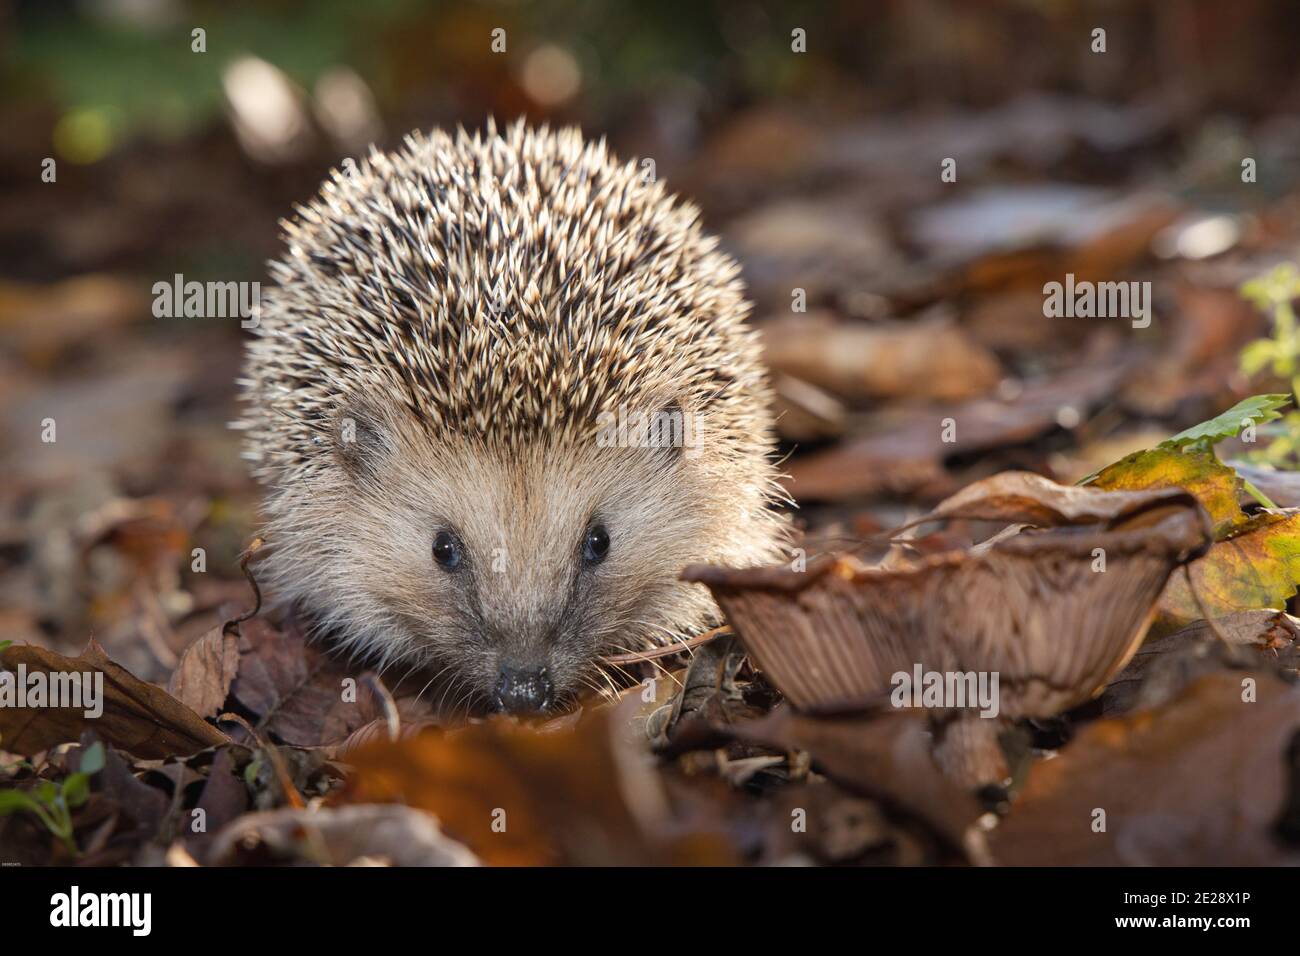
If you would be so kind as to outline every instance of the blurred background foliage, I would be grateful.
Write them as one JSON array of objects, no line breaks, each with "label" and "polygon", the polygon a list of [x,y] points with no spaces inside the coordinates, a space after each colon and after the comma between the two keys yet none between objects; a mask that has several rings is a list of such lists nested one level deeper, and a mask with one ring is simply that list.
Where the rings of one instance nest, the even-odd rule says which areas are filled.
[{"label": "blurred background foliage", "polygon": [[[247,216],[256,197],[276,208],[306,197],[329,165],[364,148],[371,138],[388,147],[409,128],[459,122],[477,127],[487,114],[573,121],[610,136],[625,151],[656,156],[661,172],[672,174],[731,116],[759,104],[784,103],[811,122],[890,111],[988,108],[1026,90],[1072,93],[1112,101],[1158,97],[1185,123],[1219,110],[1253,115],[1297,102],[1293,54],[1300,36],[1293,4],[1248,0],[1228,4],[1195,0],[1135,3],[1074,0],[816,2],[579,0],[572,3],[301,0],[10,0],[1,4],[0,118],[8,134],[0,147],[0,185],[8,219],[0,245],[5,273],[40,279],[105,266],[196,267],[194,260],[256,260],[274,251],[264,212],[244,235],[191,227],[186,215],[201,199],[183,200],[186,182],[200,182]],[[53,213],[31,195],[32,165],[47,155],[88,169],[64,172],[72,189],[124,192],[122,203],[171,217],[165,243],[100,239],[85,232],[128,226],[89,207],[78,238],[47,222]],[[302,111],[302,117],[262,115],[262,121],[293,129],[290,143],[251,143],[237,128],[257,112]],[[1094,56],[1083,39],[1098,22],[1109,30],[1110,56]],[[322,136],[330,90],[348,115]],[[791,30],[807,30],[808,54],[790,56]],[[506,30],[506,54],[491,49],[491,32]],[[205,30],[206,53],[193,52],[191,30]],[[162,209],[146,200],[165,190],[177,200]],[[232,84],[241,76],[245,102],[232,108]],[[213,247],[213,234],[232,238],[225,251]],[[164,261],[141,261],[147,248]]]}]

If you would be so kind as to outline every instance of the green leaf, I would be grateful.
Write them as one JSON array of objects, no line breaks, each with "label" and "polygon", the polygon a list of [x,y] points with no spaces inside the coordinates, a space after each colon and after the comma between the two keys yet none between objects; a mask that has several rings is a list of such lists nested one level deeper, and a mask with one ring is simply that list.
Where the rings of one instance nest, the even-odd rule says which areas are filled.
[{"label": "green leaf", "polygon": [[1254,304],[1262,311],[1266,311],[1278,305],[1288,302],[1300,294],[1300,274],[1293,263],[1281,263],[1269,272],[1246,281],[1240,288],[1241,295]]},{"label": "green leaf", "polygon": [[1249,423],[1259,424],[1275,420],[1282,417],[1278,410],[1291,402],[1291,396],[1286,394],[1262,394],[1245,399],[1219,415],[1175,435],[1163,442],[1157,447],[1178,449],[1190,445],[1209,447],[1225,439],[1236,436]]},{"label": "green leaf", "polygon": [[37,800],[46,806],[53,806],[58,796],[58,787],[53,781],[43,780],[37,786],[34,792]]},{"label": "green leaf", "polygon": [[90,788],[90,778],[87,774],[78,772],[69,775],[62,783],[63,796],[66,806],[70,808],[76,808],[85,803],[89,796]]},{"label": "green leaf", "polygon": [[88,775],[92,775],[102,770],[105,764],[105,751],[102,743],[96,742],[83,751],[79,765],[79,772]]},{"label": "green leaf", "polygon": [[1277,343],[1270,339],[1260,339],[1247,344],[1240,355],[1240,365],[1243,375],[1252,376],[1271,364],[1280,353]]},{"label": "green leaf", "polygon": [[24,810],[37,813],[40,809],[38,802],[24,792],[10,789],[0,791],[0,817]]}]

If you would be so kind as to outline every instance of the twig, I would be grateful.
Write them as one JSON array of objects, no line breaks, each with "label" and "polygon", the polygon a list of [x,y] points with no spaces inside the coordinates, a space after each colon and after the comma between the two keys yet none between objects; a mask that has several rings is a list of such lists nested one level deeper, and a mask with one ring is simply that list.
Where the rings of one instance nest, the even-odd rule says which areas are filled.
[{"label": "twig", "polygon": [[229,624],[236,625],[255,617],[260,611],[262,604],[262,596],[260,588],[254,576],[250,570],[249,565],[269,553],[271,548],[262,549],[266,541],[260,536],[253,539],[240,558],[240,568],[246,579],[254,591],[255,599],[254,608],[229,622]]}]

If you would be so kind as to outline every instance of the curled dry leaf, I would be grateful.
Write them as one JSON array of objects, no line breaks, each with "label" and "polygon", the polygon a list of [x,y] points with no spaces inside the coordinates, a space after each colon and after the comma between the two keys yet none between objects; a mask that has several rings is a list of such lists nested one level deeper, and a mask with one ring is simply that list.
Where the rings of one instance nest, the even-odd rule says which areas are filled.
[{"label": "curled dry leaf", "polygon": [[163,689],[142,681],[108,658],[93,639],[79,657],[71,658],[42,648],[19,644],[0,651],[0,659],[6,669],[15,671],[21,664],[29,676],[37,673],[56,678],[70,674],[91,675],[91,681],[103,680],[102,716],[87,719],[86,708],[40,708],[0,707],[0,740],[5,750],[29,756],[61,743],[77,741],[85,730],[93,728],[102,740],[137,757],[151,759],[191,754],[207,747],[230,742],[225,735]]},{"label": "curled dry leaf", "polygon": [[239,665],[238,630],[232,625],[218,625],[207,632],[186,649],[171,677],[168,687],[169,692],[204,718],[216,718],[225,708],[225,702]]},{"label": "curled dry leaf", "polygon": [[[736,570],[707,566],[689,567],[682,577],[707,584],[755,661],[797,709],[815,714],[842,712],[884,699],[895,685],[894,674],[997,674],[1000,717],[1049,717],[1091,698],[1126,664],[1144,636],[1158,598],[1172,571],[1211,540],[1207,514],[1190,494],[1174,489],[1137,492],[1109,492],[1057,485],[1032,474],[1006,473],[976,484],[940,505],[925,520],[960,517],[1067,526],[1017,534],[974,549],[931,556],[906,567],[873,570],[846,556],[817,559],[802,573],[783,567]],[[984,782],[1004,769],[996,749],[997,721],[978,719],[976,708],[952,712],[930,707],[931,716],[944,723],[960,716],[960,726],[949,727],[952,772],[969,783]]]},{"label": "curled dry leaf", "polygon": [[959,518],[1017,523],[1047,527],[1115,522],[1144,511],[1160,503],[1188,505],[1188,492],[1177,487],[1142,489],[1140,494],[1125,489],[1111,493],[1088,486],[1062,485],[1034,473],[1008,471],[974,483],[943,501],[930,512],[909,525]]},{"label": "curled dry leaf", "polygon": [[[1289,765],[1300,724],[1300,689],[1266,673],[1225,672],[1201,678],[1168,707],[1089,724],[1055,759],[1034,764],[1009,816],[991,836],[994,854],[1002,864],[1021,865],[1276,865],[1300,863],[1300,849],[1281,840],[1276,825],[1295,798]],[[1244,700],[1244,680],[1253,680],[1257,699]],[[1104,812],[1104,830],[1099,825],[1098,811]]]}]

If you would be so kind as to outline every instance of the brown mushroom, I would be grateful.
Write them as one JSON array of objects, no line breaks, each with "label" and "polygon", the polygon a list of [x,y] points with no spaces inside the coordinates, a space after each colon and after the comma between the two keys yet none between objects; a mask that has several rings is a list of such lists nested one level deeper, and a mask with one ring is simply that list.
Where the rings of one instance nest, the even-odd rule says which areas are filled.
[{"label": "brown mushroom", "polygon": [[1120,492],[1060,485],[1028,473],[1008,472],[969,486],[914,524],[957,518],[1000,520],[1039,526],[966,550],[936,555],[902,568],[870,568],[848,555],[825,556],[801,571],[781,566],[741,570],[699,565],[687,568],[682,577],[708,585],[756,664],[796,709],[809,714],[843,713],[886,704],[902,685],[898,675],[969,675],[997,675],[996,719],[983,719],[969,706],[926,706],[936,735],[936,759],[957,780],[972,785],[996,781],[1007,774],[996,737],[1008,718],[1053,716],[1094,696],[1126,664],[1143,639],[1166,581],[1178,566],[1203,552],[1212,540],[1208,515],[1192,496],[1178,488]]}]

